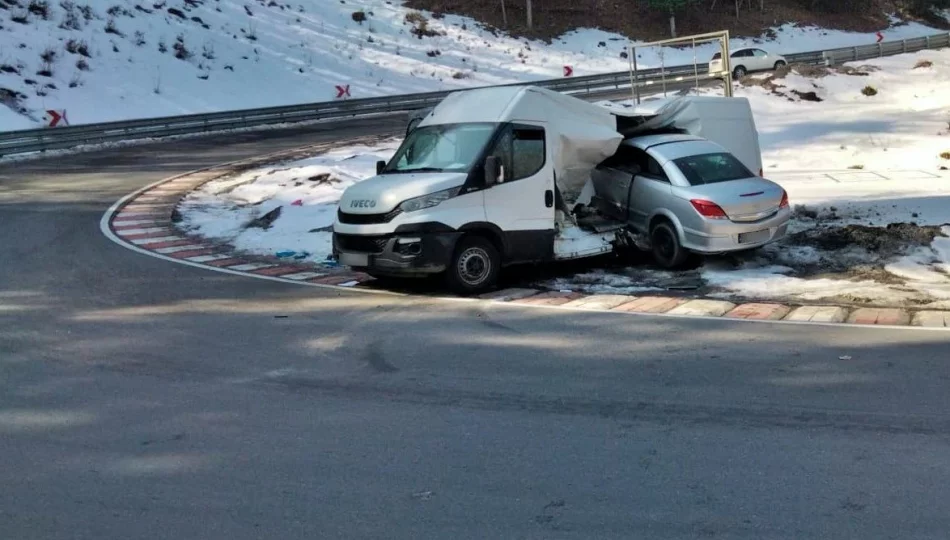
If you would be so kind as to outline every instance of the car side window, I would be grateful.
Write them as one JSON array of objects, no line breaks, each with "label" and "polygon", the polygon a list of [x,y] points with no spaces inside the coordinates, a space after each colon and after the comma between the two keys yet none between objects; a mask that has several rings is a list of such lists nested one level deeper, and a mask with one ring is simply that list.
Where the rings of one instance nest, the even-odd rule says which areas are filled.
[{"label": "car side window", "polygon": [[504,170],[503,182],[517,181],[534,175],[543,168],[546,158],[545,131],[541,128],[526,126],[509,126],[504,130],[490,154],[499,158]]},{"label": "car side window", "polygon": [[737,58],[749,57],[752,56],[752,52],[749,50],[740,50],[733,54],[732,57]]},{"label": "car side window", "polygon": [[669,183],[669,179],[658,161],[642,150],[636,149],[638,154],[637,161],[642,164],[642,171],[640,174],[645,177]]},{"label": "car side window", "polygon": [[753,51],[754,56],[758,57],[763,58],[767,56],[767,54],[764,50],[757,49]]}]

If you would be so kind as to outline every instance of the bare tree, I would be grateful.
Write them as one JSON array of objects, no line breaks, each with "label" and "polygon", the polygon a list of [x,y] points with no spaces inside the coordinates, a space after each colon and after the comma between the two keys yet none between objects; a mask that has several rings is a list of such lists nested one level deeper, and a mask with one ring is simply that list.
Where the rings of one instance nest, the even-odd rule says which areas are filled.
[{"label": "bare tree", "polygon": [[501,6],[503,21],[503,25],[507,28],[508,24],[505,0],[501,0]]},{"label": "bare tree", "polygon": [[529,30],[533,29],[532,0],[526,0],[527,18],[527,25]]}]

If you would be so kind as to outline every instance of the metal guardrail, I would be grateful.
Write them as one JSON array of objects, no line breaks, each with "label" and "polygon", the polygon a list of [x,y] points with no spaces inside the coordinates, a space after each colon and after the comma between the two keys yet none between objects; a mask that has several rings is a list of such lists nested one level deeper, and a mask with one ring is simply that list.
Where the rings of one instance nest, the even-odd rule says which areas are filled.
[{"label": "metal guardrail", "polygon": [[[194,134],[332,119],[341,119],[364,115],[400,113],[434,106],[453,90],[382,97],[219,112],[37,129],[0,132],[0,156],[32,152],[72,148],[80,145]],[[912,39],[884,42],[871,45],[784,55],[789,62],[816,65],[830,65],[950,46],[950,32]],[[631,88],[630,72],[625,71],[603,74],[548,80],[513,83],[499,86],[535,85],[589,99]],[[664,81],[670,82],[717,78],[715,74],[698,73],[693,65],[638,70],[637,87],[654,87]]]}]

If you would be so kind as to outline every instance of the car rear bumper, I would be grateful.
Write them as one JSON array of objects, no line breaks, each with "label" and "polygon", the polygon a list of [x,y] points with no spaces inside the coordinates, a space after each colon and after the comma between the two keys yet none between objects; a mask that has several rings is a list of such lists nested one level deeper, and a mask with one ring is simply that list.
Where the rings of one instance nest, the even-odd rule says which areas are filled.
[{"label": "car rear bumper", "polygon": [[340,264],[359,270],[384,275],[402,276],[429,275],[444,272],[448,266],[457,241],[462,233],[456,232],[439,232],[441,233],[370,235],[333,234],[333,253]]},{"label": "car rear bumper", "polygon": [[786,235],[791,213],[790,209],[786,208],[781,210],[774,216],[768,219],[753,223],[740,223],[728,222],[711,224],[708,230],[683,229],[682,246],[691,251],[704,254],[710,254],[740,251],[757,248],[781,239]]}]

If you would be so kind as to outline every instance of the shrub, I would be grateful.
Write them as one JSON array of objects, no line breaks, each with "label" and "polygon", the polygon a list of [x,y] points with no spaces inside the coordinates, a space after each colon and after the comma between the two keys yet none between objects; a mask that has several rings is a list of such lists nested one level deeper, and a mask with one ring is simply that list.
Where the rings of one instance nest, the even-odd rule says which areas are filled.
[{"label": "shrub", "polygon": [[878,94],[878,92],[874,87],[870,86],[867,86],[860,92],[864,95],[869,97],[874,96]]},{"label": "shrub", "polygon": [[25,11],[20,11],[22,12],[15,13],[11,15],[11,21],[21,24],[29,24],[29,12]]},{"label": "shrub", "polygon": [[166,53],[168,50],[166,45],[162,39],[158,43],[158,49],[160,53]]},{"label": "shrub", "polygon": [[80,70],[81,71],[87,71],[89,70],[89,66],[88,62],[84,59],[80,58],[76,63],[76,68]]},{"label": "shrub", "polygon": [[948,152],[942,152],[940,155],[941,158],[945,160],[950,160],[950,151],[946,151]]},{"label": "shrub", "polygon": [[933,66],[933,62],[928,60],[920,60],[915,64],[914,69],[917,69],[930,68]]},{"label": "shrub", "polygon": [[96,15],[93,9],[90,5],[86,4],[81,6],[77,6],[79,11],[87,22],[90,21],[96,17]]},{"label": "shrub", "polygon": [[82,30],[83,25],[79,15],[74,6],[71,8],[67,8],[63,21],[59,27],[65,30],[72,30],[77,31]]},{"label": "shrub", "polygon": [[413,11],[405,15],[405,22],[410,24],[415,25],[427,24],[427,21],[423,14],[417,11]]},{"label": "shrub", "polygon": [[30,13],[38,16],[45,20],[48,20],[50,15],[50,9],[47,0],[31,0],[27,8]]},{"label": "shrub", "polygon": [[116,25],[115,20],[110,18],[107,22],[105,28],[105,32],[109,34],[113,34],[122,37],[125,35],[118,29]]},{"label": "shrub", "polygon": [[40,54],[40,56],[44,63],[48,64],[52,64],[56,59],[57,54],[55,49],[48,47]]},{"label": "shrub", "polygon": [[861,165],[851,165],[853,166],[849,166],[848,169],[855,170],[863,170],[865,166]]},{"label": "shrub", "polygon": [[142,46],[146,44],[145,34],[141,31],[135,31],[134,36],[134,40],[136,45],[138,46]]},{"label": "shrub", "polygon": [[367,20],[367,17],[365,12],[361,10],[352,12],[351,17],[354,22],[361,24]]},{"label": "shrub", "polygon": [[191,58],[193,54],[187,47],[184,42],[184,38],[183,35],[179,35],[176,39],[176,42],[173,44],[174,54],[175,57],[181,60],[187,60]]},{"label": "shrub", "polygon": [[68,52],[72,54],[78,54],[85,57],[91,57],[88,45],[85,41],[73,39],[69,39],[67,42],[65,47]]}]

